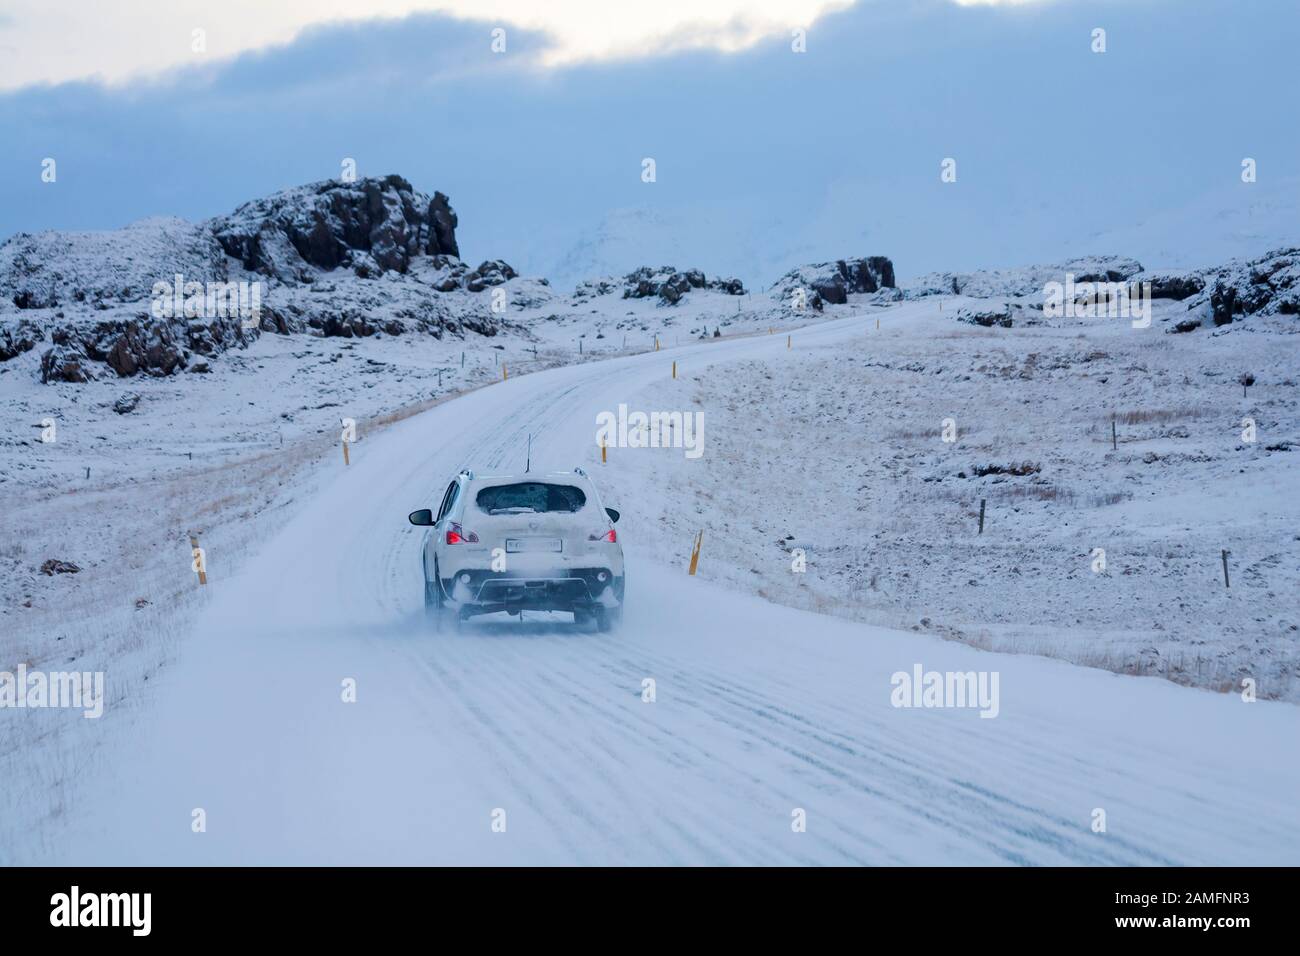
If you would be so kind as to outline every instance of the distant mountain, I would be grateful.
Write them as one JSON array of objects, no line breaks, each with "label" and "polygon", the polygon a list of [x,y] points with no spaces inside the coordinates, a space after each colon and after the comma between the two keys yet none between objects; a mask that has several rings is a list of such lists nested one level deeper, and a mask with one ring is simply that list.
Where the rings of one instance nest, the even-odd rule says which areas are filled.
[{"label": "distant mountain", "polygon": [[1300,180],[1291,178],[1251,183],[1234,182],[1182,205],[1110,229],[1073,238],[1063,244],[1063,252],[1079,255],[1099,250],[1112,250],[1138,259],[1152,269],[1203,269],[1229,260],[1255,258],[1272,250],[1296,245],[1300,240]]}]

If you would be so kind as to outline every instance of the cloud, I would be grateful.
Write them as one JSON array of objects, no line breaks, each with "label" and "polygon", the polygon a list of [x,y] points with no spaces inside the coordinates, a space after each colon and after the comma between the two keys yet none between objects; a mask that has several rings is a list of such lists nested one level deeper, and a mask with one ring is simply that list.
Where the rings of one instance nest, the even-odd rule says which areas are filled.
[{"label": "cloud", "polygon": [[[829,14],[808,31],[808,53],[794,54],[785,35],[726,56],[709,47],[638,59],[592,60],[538,70],[551,37],[511,27],[507,56],[489,52],[487,24],[436,15],[316,26],[294,41],[130,86],[75,83],[0,94],[0,239],[19,229],[116,227],[146,215],[212,216],[279,188],[338,176],[343,158],[356,158],[362,176],[400,172],[421,189],[448,192],[461,216],[461,249],[474,261],[499,256],[531,274],[581,273],[589,264],[645,254],[761,283],[789,264],[877,252],[893,256],[901,274],[1051,260],[1063,251],[1146,254],[1113,242],[1147,241],[1145,223],[1195,223],[1196,218],[1155,218],[1215,189],[1241,205],[1237,232],[1253,230],[1252,206],[1300,171],[1300,128],[1283,120],[1290,81],[1290,34],[1274,11],[1245,9],[1231,0],[1147,0],[1108,7],[1109,53],[1091,52],[1096,5],[1066,1],[1037,7],[955,6],[948,0],[889,1]],[[1209,214],[1178,245],[1190,249],[1224,230]],[[1258,159],[1262,182],[1245,188],[1238,179],[1243,155]],[[947,156],[958,160],[959,182],[940,185],[938,164]],[[39,180],[44,156],[58,159],[58,183]],[[644,156],[657,159],[658,182],[639,179]],[[1089,235],[1105,239],[1104,247],[1077,248]]]},{"label": "cloud", "polygon": [[[506,28],[508,45],[512,28],[549,36],[549,43],[538,53],[547,65],[659,55],[681,49],[743,50],[772,35],[788,35],[792,27],[806,27],[829,12],[849,7],[855,0],[663,0],[617,3],[601,0],[428,0],[316,0],[134,0],[129,4],[88,3],[83,0],[6,0],[10,10],[6,32],[16,53],[0,62],[0,90],[89,79],[117,85],[291,43],[312,27],[401,19],[418,13],[438,13],[453,19],[485,24],[479,42],[487,49],[492,25]],[[196,31],[202,31],[202,51],[196,50]]]}]

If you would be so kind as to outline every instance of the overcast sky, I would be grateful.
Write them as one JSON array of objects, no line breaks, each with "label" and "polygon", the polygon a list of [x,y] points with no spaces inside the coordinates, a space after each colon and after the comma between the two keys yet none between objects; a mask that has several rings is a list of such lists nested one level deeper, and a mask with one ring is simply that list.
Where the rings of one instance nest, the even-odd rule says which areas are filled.
[{"label": "overcast sky", "polygon": [[[656,0],[652,3],[369,0],[100,2],[6,1],[0,21],[0,235],[45,228],[107,228],[157,213],[201,219],[278,188],[338,176],[343,157],[356,158],[361,175],[400,172],[421,189],[448,192],[460,216],[466,258],[500,256],[534,270],[545,268],[617,210],[641,211],[664,223],[700,222],[681,248],[703,268],[756,272],[793,257],[892,254],[902,273],[1042,260],[1093,235],[1121,233],[1191,206],[1243,215],[1292,198],[1300,169],[1300,124],[1295,123],[1295,63],[1300,17],[1293,0],[1057,0],[989,4],[946,0]],[[1259,180],[1252,191],[1239,181],[1242,158],[1257,159]],[[957,159],[958,182],[940,183],[940,162]],[[41,161],[57,159],[57,183],[41,182]],[[657,161],[657,183],[640,181],[644,157]],[[791,51],[793,28],[806,28],[806,53]],[[506,29],[506,52],[492,53],[492,29]],[[1097,27],[1106,29],[1106,53],[1091,51]],[[204,29],[204,50],[194,51],[194,29]]]}]

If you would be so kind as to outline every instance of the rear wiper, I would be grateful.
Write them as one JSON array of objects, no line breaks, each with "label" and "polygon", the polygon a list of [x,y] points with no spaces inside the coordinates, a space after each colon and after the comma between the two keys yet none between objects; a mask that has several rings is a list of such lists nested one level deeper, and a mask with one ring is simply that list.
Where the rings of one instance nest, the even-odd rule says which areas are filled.
[{"label": "rear wiper", "polygon": [[515,507],[494,509],[489,512],[490,515],[507,514],[538,513],[534,508],[523,506]]}]

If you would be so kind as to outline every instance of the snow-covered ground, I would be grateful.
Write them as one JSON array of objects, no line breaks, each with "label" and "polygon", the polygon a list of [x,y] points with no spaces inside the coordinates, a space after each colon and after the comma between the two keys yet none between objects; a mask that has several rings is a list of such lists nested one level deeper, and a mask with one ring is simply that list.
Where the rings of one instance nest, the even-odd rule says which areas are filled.
[{"label": "snow-covered ground", "polygon": [[[499,261],[461,262],[448,198],[392,177],[299,186],[200,225],[160,218],[110,232],[18,235],[0,246],[0,690],[11,670],[103,672],[107,681],[102,719],[71,709],[0,710],[0,862],[967,862],[1058,863],[1295,862],[1300,853],[1293,746],[1299,724],[1296,356],[1300,255],[1292,251],[1190,274],[1148,273],[1121,255],[982,273],[926,275],[894,289],[894,263],[881,255],[801,265],[762,290],[677,262],[584,281],[566,294]],[[481,621],[459,638],[431,635],[420,612],[418,534],[404,516],[432,503],[456,469],[520,470],[530,441],[534,468],[588,467],[621,521],[630,574],[627,627],[618,636],[576,634],[564,615]],[[1047,316],[1042,292],[1065,273],[1154,280],[1163,295],[1149,326]],[[597,416],[620,409],[702,415],[703,451],[596,445]],[[201,283],[262,283],[262,316],[157,315],[149,290],[176,275]],[[980,710],[897,707],[894,677],[917,670],[999,683]],[[206,585],[191,571],[190,536],[206,551]],[[345,465],[339,440],[345,418],[358,430]],[[695,536],[704,536],[699,574],[685,574]]]},{"label": "snow-covered ground", "polygon": [[[647,352],[706,335],[742,335],[773,323],[792,329],[799,325],[768,299],[694,290],[676,308],[610,293],[577,303],[557,298],[526,309],[514,304],[491,336],[468,330],[352,338],[264,334],[207,359],[204,373],[187,372],[121,378],[104,365],[88,383],[40,382],[43,344],[0,364],[0,495],[0,670],[107,670],[110,711],[149,707],[151,682],[176,658],[179,645],[210,597],[191,570],[189,534],[198,533],[214,588],[318,492],[320,475],[342,465],[339,437],[343,417],[357,421],[356,457],[380,429],[456,395],[538,369]],[[80,721],[68,723],[64,712],[3,710],[0,722],[0,774],[11,782],[0,799],[0,853],[29,828],[46,825],[68,810],[72,786],[101,755]],[[410,304],[410,290],[342,276],[312,288],[283,290],[300,302],[369,296],[371,320],[380,324]],[[61,275],[88,287],[108,287],[111,269],[71,242],[77,261]],[[140,309],[124,302],[88,315],[88,322]],[[19,312],[24,320],[56,321],[52,308]],[[79,571],[42,573],[50,560],[75,565]],[[519,278],[505,285],[512,293],[537,287]],[[483,314],[491,315],[486,291],[476,298]]]},{"label": "snow-covered ground", "polygon": [[[483,387],[381,428],[363,418],[403,399],[399,389],[364,389],[364,359],[343,358],[349,392],[320,397],[361,411],[351,466],[344,467],[331,431],[340,408],[299,409],[293,484],[226,556],[221,527],[248,524],[241,512],[217,510],[207,528],[210,580],[198,602],[138,633],[142,652],[165,643],[176,652],[144,689],[136,671],[93,642],[77,664],[108,671],[108,707],[99,721],[61,710],[38,714],[47,734],[6,751],[5,862],[439,862],[1294,863],[1300,856],[1294,749],[1300,714],[1292,704],[1208,692],[1029,656],[983,652],[953,641],[778,606],[725,580],[728,505],[680,530],[707,530],[700,576],[685,575],[688,541],[669,522],[698,503],[695,475],[671,480],[681,450],[615,449],[601,471],[593,433],[597,412],[690,394],[705,403],[706,454],[688,464],[712,471],[743,429],[716,419],[709,376],[740,405],[802,363],[821,376],[905,375],[856,360],[865,339],[911,347],[894,323],[950,328],[923,302],[860,318],[834,320],[795,333],[727,338],[499,379],[484,368]],[[536,469],[589,465],[620,523],[630,569],[628,619],[620,635],[575,634],[565,622],[485,620],[460,637],[430,635],[420,613],[418,533],[405,513],[431,503],[455,468],[521,469],[529,434]],[[997,672],[1001,691],[993,720],[973,710],[892,707],[892,674],[924,670]],[[298,409],[310,378],[286,373],[268,389],[203,405],[212,432],[250,427],[247,400]],[[780,501],[754,498],[745,521],[773,525],[818,495],[816,448],[804,449],[802,477]],[[80,499],[70,458],[31,502],[35,521]],[[180,480],[190,460],[164,462],[141,427],[124,469],[150,462]],[[952,326],[994,369],[1014,365],[986,331]],[[140,479],[117,499],[143,523],[159,489]],[[422,350],[398,340],[310,344],[332,353]],[[797,444],[784,399],[772,402],[773,448]],[[273,349],[306,346],[264,338],[236,356],[274,368]],[[996,414],[975,415],[964,451],[983,453]],[[159,397],[156,409],[184,434],[186,401]],[[190,572],[181,527],[174,533],[177,588]],[[889,428],[931,432],[929,405]],[[774,543],[751,556],[755,566],[789,564]],[[1006,508],[992,509],[986,535],[1006,534]],[[428,376],[406,371],[412,395],[427,399]],[[933,406],[962,387],[941,373]],[[839,497],[821,501],[818,522],[835,522]],[[772,479],[785,466],[746,449]],[[66,404],[90,407],[93,383]],[[870,463],[870,440],[845,435]],[[345,680],[356,680],[356,703],[342,701]],[[901,394],[885,400],[897,414],[910,408]],[[810,550],[809,585],[825,556]],[[207,832],[193,832],[194,810],[204,810]],[[80,575],[55,575],[50,586],[82,582]],[[809,414],[820,393],[805,380]],[[806,833],[790,826],[805,811]],[[880,361],[908,362],[881,349]]]},{"label": "snow-covered ground", "polygon": [[[661,561],[682,560],[697,532],[704,531],[701,577],[785,604],[886,626],[928,632],[983,648],[1047,655],[1123,673],[1152,675],[1215,690],[1240,689],[1243,678],[1253,678],[1262,696],[1300,701],[1300,510],[1295,456],[1300,447],[1299,345],[1288,320],[1229,326],[1222,334],[1169,335],[1165,318],[1184,314],[1180,303],[1158,303],[1151,327],[1135,330],[1126,319],[1078,319],[1037,326],[987,329],[956,322],[953,315],[971,300],[930,298],[880,313],[855,335],[825,343],[805,335],[759,360],[712,365],[705,356],[680,364],[678,381],[665,377],[628,400],[631,408],[701,410],[706,424],[706,450],[697,461],[651,449],[620,452],[603,475],[614,490],[643,486],[647,471],[665,501],[663,510],[636,509],[628,521]],[[1249,369],[1257,379],[1245,395],[1237,377]],[[1230,589],[1224,586],[1221,551],[1229,550]],[[1256,422],[1255,441],[1242,441],[1245,418]],[[978,469],[1026,470],[1033,473],[977,475]],[[980,500],[986,501],[985,530],[979,534]],[[953,442],[944,442],[944,421],[951,420]],[[807,571],[793,571],[802,550]]]}]

